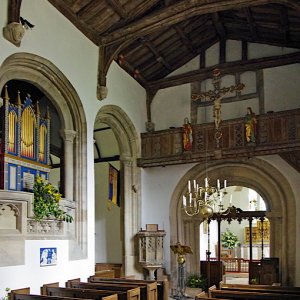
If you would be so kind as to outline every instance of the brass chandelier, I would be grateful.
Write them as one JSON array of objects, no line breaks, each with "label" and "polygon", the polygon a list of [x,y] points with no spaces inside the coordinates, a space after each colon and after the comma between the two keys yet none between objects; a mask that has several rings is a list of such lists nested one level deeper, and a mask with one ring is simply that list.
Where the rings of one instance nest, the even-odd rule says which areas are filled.
[{"label": "brass chandelier", "polygon": [[[227,187],[227,182],[225,179],[221,190],[221,184],[219,179],[217,179],[216,186],[211,186],[209,183],[209,179],[207,176],[204,180],[204,186],[200,186],[194,179],[192,184],[191,180],[188,181],[188,189],[183,198],[182,202],[185,213],[189,216],[199,215],[206,219],[210,218],[214,212],[221,213],[225,213],[226,209],[224,208],[223,201],[224,197],[227,193],[226,189]],[[232,198],[230,198],[230,205],[231,207]]]}]

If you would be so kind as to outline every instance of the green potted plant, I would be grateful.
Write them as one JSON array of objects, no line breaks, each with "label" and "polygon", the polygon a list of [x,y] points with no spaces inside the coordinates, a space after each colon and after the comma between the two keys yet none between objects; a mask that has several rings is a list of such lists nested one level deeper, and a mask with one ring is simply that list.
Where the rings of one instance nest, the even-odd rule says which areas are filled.
[{"label": "green potted plant", "polygon": [[59,203],[61,199],[61,195],[58,191],[52,184],[47,182],[41,177],[37,176],[34,183],[33,190],[34,195],[33,208],[34,218],[39,221],[45,218],[53,218],[60,221],[73,222],[73,217],[68,214],[61,209]]},{"label": "green potted plant", "polygon": [[221,234],[221,242],[223,247],[228,249],[231,250],[235,248],[239,243],[239,239],[238,239],[237,235],[232,232],[227,228],[226,231]]},{"label": "green potted plant", "polygon": [[186,295],[193,298],[199,293],[206,289],[206,279],[200,275],[196,274],[191,274],[187,276],[185,287],[186,285],[185,291]]}]

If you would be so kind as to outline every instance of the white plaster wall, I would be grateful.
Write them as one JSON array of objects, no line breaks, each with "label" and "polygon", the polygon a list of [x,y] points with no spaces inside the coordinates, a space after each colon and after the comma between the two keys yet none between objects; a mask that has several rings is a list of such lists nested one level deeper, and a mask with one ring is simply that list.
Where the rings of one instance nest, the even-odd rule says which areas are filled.
[{"label": "white plaster wall", "polygon": [[169,274],[170,270],[170,226],[169,213],[170,201],[174,190],[179,180],[194,164],[188,164],[186,165],[181,165],[161,167],[142,169],[142,196],[142,228],[145,228],[146,224],[158,224],[159,229],[163,229],[166,231],[166,235],[164,239],[164,258],[165,264],[164,266]]},{"label": "white plaster wall", "polygon": [[[108,201],[109,163],[99,163],[95,164],[95,262],[122,263],[122,249],[120,217],[121,214],[120,207],[112,204]],[[115,168],[119,169],[119,162],[110,162]]]},{"label": "white plaster wall", "polygon": [[285,66],[267,69],[264,70],[264,82],[265,104],[265,111],[281,111],[291,109],[300,108],[299,94],[300,96],[300,64],[294,64]]}]

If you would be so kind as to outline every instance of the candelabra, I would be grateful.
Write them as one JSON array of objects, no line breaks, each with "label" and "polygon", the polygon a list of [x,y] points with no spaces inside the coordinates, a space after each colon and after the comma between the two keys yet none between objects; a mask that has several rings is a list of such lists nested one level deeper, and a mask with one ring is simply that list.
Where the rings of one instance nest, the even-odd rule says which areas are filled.
[{"label": "candelabra", "polygon": [[[209,185],[209,179],[207,176],[204,181],[204,186],[199,186],[195,179],[192,184],[191,180],[188,181],[188,189],[187,193],[183,197],[183,207],[187,215],[192,217],[193,216],[199,214],[205,219],[210,218],[214,212],[221,213],[225,212],[223,203],[223,199],[226,194],[227,181],[224,180],[223,190],[221,190],[221,184],[219,178],[217,181],[217,187]],[[230,204],[231,206],[232,197],[230,200]]]}]

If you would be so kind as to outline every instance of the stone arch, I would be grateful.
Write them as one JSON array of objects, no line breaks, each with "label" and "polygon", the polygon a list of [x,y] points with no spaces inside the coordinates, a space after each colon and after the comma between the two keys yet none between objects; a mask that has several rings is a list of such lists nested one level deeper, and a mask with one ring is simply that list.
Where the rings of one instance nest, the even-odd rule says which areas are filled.
[{"label": "stone arch", "polygon": [[110,127],[114,133],[119,145],[120,153],[121,178],[123,178],[122,187],[123,185],[123,193],[124,205],[122,213],[123,241],[123,265],[125,269],[125,275],[138,274],[138,269],[137,260],[135,255],[134,242],[134,238],[140,227],[141,204],[140,203],[140,185],[141,177],[140,170],[137,166],[137,158],[140,154],[139,139],[133,124],[124,111],[119,107],[111,104],[101,107],[96,117],[95,123],[104,123]]},{"label": "stone arch", "polygon": [[[198,217],[187,217],[182,210],[181,198],[187,189],[187,180],[193,178],[202,183],[207,173],[212,182],[215,182],[217,178],[226,179],[231,186],[235,185],[248,187],[257,191],[265,200],[267,207],[267,216],[271,224],[271,234],[270,238],[271,248],[271,256],[280,258],[281,283],[286,284],[293,285],[295,276],[295,265],[296,261],[295,250],[296,231],[294,225],[296,221],[295,207],[296,207],[295,197],[291,187],[287,180],[282,173],[267,162],[258,158],[234,160],[226,160],[213,162],[209,164],[207,168],[202,164],[195,165],[182,177],[173,193],[170,205],[170,212],[171,244],[178,242],[195,245],[195,252],[199,251],[199,241],[196,236],[199,235],[199,225],[202,220]],[[189,257],[191,261],[187,266],[191,272],[197,272],[199,269],[199,257],[196,255]],[[176,272],[176,260],[174,256],[171,257],[171,270]]]},{"label": "stone arch", "polygon": [[87,237],[86,218],[87,206],[86,199],[87,192],[86,171],[87,167],[85,158],[87,141],[86,140],[86,120],[82,104],[79,97],[74,88],[62,72],[52,63],[48,60],[40,56],[28,53],[15,53],[7,58],[2,64],[0,70],[0,91],[6,82],[13,79],[22,80],[31,83],[41,90],[51,101],[54,105],[59,115],[62,126],[62,137],[64,140],[65,150],[65,154],[70,153],[66,156],[65,163],[65,184],[67,187],[66,196],[70,201],[74,201],[76,207],[81,209],[76,209],[75,236],[70,245],[70,259],[79,259],[87,257]]}]

